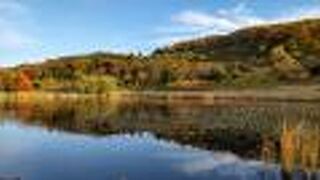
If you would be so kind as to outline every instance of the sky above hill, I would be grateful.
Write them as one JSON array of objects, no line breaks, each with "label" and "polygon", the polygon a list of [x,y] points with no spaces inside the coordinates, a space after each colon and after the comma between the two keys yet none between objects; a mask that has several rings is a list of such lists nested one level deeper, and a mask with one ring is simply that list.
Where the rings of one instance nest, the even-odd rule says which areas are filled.
[{"label": "sky above hill", "polygon": [[100,51],[125,52],[150,52],[154,48],[177,41],[204,36],[210,34],[224,34],[245,27],[260,24],[292,21],[305,18],[313,18],[320,17],[320,0],[277,0],[273,1],[267,0],[0,0],[0,66],[5,66],[38,61],[43,59],[57,56]]}]

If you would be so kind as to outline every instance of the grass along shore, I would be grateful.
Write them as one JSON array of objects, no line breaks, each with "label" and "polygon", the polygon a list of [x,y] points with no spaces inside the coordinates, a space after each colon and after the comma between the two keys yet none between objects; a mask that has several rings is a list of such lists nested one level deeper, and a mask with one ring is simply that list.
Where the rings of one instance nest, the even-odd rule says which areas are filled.
[{"label": "grass along shore", "polygon": [[116,100],[124,100],[128,99],[141,98],[153,100],[180,101],[192,100],[193,101],[204,101],[209,102],[219,100],[233,100],[268,101],[320,101],[320,86],[285,86],[272,89],[254,89],[232,90],[224,90],[202,91],[112,91],[101,94],[84,94],[74,93],[52,92],[39,91],[19,92],[0,92],[0,100],[4,100],[9,98],[40,100],[54,100],[58,98],[68,98],[72,99],[83,98],[104,98]]}]

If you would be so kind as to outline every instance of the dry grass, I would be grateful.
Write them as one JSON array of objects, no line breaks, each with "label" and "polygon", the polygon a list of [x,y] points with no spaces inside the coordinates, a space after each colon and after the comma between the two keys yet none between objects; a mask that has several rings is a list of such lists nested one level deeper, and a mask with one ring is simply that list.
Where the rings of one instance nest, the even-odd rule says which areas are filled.
[{"label": "dry grass", "polygon": [[277,154],[279,155],[279,160],[282,167],[285,171],[290,173],[298,169],[302,170],[310,174],[314,173],[318,171],[320,167],[320,132],[318,127],[314,125],[308,124],[304,124],[304,122],[284,121],[280,134],[279,144],[279,148],[277,148],[276,141],[264,138],[262,142],[261,159],[268,164],[271,163],[271,164],[275,163]]},{"label": "dry grass", "polygon": [[54,100],[58,98],[68,99],[89,98],[107,99],[114,101],[139,100],[139,99],[157,101],[162,103],[175,104],[185,103],[194,104],[213,104],[223,102],[237,102],[274,101],[320,101],[320,92],[317,87],[283,87],[278,89],[266,90],[227,90],[205,91],[114,91],[103,94],[88,94],[66,93],[44,92],[40,91],[30,92],[12,92],[8,93],[4,92],[0,92],[0,101],[11,99],[15,99],[21,101],[33,101]]}]

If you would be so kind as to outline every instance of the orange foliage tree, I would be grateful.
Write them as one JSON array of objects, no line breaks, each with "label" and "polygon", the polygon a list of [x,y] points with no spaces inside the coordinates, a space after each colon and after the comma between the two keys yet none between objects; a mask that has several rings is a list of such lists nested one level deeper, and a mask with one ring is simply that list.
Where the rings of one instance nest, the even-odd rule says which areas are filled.
[{"label": "orange foliage tree", "polygon": [[33,84],[31,78],[24,73],[23,72],[19,72],[17,75],[16,80],[16,90],[19,91],[30,91],[34,89]]}]

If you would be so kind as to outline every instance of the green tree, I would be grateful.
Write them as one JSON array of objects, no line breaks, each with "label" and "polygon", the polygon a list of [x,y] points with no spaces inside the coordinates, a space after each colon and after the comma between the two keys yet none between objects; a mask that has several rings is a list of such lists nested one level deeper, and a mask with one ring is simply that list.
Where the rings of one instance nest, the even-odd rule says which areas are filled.
[{"label": "green tree", "polygon": [[77,92],[84,93],[102,93],[115,90],[118,90],[119,88],[117,79],[111,76],[103,75],[81,75],[81,76],[74,84],[74,88]]}]

